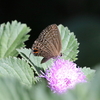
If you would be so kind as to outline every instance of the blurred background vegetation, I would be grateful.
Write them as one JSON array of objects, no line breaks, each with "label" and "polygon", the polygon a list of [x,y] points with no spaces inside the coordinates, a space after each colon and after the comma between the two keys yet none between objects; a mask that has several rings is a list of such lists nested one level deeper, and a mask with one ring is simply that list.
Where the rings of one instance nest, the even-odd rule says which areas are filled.
[{"label": "blurred background vegetation", "polygon": [[29,34],[31,35],[29,40],[26,42],[26,46],[30,49],[34,41],[38,36],[43,29],[47,26],[54,23],[58,24],[62,24],[70,29],[70,31],[74,32],[80,44],[79,49],[80,51],[78,57],[77,64],[82,67],[85,66],[93,68],[93,66],[98,65],[100,62],[100,20],[100,0],[1,0],[0,3],[0,23],[3,23],[9,21],[16,20],[27,24],[32,30]]}]

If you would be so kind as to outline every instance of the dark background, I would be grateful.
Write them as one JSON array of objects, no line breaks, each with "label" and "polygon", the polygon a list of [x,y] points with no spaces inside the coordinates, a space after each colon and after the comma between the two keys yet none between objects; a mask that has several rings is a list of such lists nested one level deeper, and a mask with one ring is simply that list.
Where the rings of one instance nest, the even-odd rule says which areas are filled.
[{"label": "dark background", "polygon": [[63,25],[68,27],[71,31],[75,33],[76,37],[77,37],[80,44],[79,50],[80,50],[78,57],[77,64],[80,66],[85,66],[92,67],[100,63],[100,0],[0,0],[0,23],[3,23],[9,21],[16,20],[27,24],[32,30],[29,34],[31,35],[29,40],[26,43],[27,47],[30,48],[31,48],[32,44],[34,41],[38,36],[43,29],[47,26],[54,23],[59,24],[63,24]]}]

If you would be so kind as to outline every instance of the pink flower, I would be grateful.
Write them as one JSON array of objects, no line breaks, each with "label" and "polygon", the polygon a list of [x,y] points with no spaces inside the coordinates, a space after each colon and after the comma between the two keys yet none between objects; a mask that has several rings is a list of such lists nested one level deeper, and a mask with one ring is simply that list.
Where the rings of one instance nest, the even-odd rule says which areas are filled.
[{"label": "pink flower", "polygon": [[86,80],[86,78],[84,74],[81,70],[82,69],[75,67],[78,66],[74,63],[68,60],[61,59],[57,59],[52,65],[49,69],[47,69],[45,73],[42,73],[41,77],[47,78],[46,79],[48,82],[49,88],[51,88],[51,90],[55,93],[63,93],[67,91],[67,89],[75,88],[73,87],[78,83],[82,82],[86,82],[85,78]]}]

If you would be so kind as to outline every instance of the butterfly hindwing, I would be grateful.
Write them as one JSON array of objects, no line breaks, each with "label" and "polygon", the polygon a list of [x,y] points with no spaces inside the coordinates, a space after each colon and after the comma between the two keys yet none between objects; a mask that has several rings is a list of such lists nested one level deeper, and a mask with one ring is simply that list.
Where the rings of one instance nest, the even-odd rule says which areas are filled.
[{"label": "butterfly hindwing", "polygon": [[59,56],[61,51],[61,39],[60,34],[58,28],[56,24],[53,24],[47,27],[40,33],[39,37],[35,40],[33,45],[32,48],[33,52],[35,56],[40,56],[44,57],[45,62],[47,58],[48,59]]}]

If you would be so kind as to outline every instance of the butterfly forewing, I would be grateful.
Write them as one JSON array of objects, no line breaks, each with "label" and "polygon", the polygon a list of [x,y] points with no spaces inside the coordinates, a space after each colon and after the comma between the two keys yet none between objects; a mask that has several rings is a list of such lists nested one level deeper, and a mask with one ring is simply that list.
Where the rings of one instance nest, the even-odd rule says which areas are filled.
[{"label": "butterfly forewing", "polygon": [[39,37],[35,40],[33,45],[32,48],[33,52],[35,56],[40,56],[44,57],[45,61],[42,62],[44,62],[49,59],[52,58],[59,56],[61,51],[61,39],[60,34],[58,28],[56,24],[53,24],[47,27],[40,33]]}]

